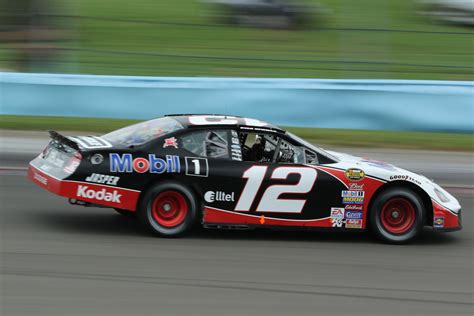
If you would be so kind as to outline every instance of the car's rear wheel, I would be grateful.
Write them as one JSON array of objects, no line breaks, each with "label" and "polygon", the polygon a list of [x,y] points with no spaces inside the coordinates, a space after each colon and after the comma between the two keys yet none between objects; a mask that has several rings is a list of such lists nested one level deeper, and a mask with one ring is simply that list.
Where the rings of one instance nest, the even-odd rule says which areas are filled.
[{"label": "car's rear wheel", "polygon": [[142,200],[139,211],[139,216],[141,221],[149,230],[162,236],[175,237],[183,234],[191,230],[196,218],[197,210],[197,204],[195,196],[189,189],[184,186],[177,183],[170,183],[166,184],[160,184],[155,186],[148,190]]},{"label": "car's rear wheel", "polygon": [[383,192],[377,196],[372,205],[369,216],[369,221],[370,227],[375,236],[381,240],[389,243],[400,244],[410,241],[419,235],[423,228],[425,212],[422,201],[417,194],[410,190],[405,188],[392,188]]}]

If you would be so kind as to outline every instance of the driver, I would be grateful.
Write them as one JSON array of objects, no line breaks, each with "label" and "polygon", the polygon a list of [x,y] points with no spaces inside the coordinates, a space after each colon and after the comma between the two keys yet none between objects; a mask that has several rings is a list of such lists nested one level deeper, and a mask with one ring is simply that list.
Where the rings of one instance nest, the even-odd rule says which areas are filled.
[{"label": "driver", "polygon": [[247,150],[245,154],[246,156],[246,160],[249,161],[260,161],[263,159],[264,155],[265,144],[265,140],[261,135],[257,135],[254,143],[251,148]]}]

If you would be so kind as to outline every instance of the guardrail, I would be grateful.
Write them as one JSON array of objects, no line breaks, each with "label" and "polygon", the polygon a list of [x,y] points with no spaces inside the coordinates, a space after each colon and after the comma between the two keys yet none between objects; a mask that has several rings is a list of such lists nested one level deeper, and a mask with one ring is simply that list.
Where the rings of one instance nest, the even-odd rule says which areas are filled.
[{"label": "guardrail", "polygon": [[12,73],[0,72],[0,114],[19,115],[40,115],[148,119],[168,113],[218,113],[239,115],[257,118],[285,126],[392,130],[414,130],[472,132],[474,112],[474,82],[441,81],[381,80],[274,79],[228,78],[139,77]]}]

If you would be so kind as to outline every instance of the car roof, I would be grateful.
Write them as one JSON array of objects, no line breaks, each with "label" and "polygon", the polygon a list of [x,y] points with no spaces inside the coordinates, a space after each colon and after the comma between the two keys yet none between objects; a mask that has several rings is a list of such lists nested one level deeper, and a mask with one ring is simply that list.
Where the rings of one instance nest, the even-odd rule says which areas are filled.
[{"label": "car roof", "polygon": [[[243,130],[256,131],[265,131],[285,133],[285,130],[279,127],[269,123],[255,119],[242,117],[233,115],[213,114],[169,114],[164,117],[171,117],[177,121],[185,128],[220,127],[235,127]],[[223,121],[227,121],[224,124]]]}]

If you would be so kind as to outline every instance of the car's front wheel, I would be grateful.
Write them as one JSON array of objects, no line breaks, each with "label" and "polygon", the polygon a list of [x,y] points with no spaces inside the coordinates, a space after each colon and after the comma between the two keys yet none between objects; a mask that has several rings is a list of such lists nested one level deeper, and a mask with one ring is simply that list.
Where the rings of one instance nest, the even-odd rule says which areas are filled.
[{"label": "car's front wheel", "polygon": [[177,183],[169,183],[167,184],[160,184],[153,187],[146,192],[141,202],[139,210],[139,216],[141,221],[149,230],[162,236],[171,237],[175,237],[183,234],[191,229],[195,221],[198,205],[194,194],[186,187]]},{"label": "car's front wheel", "polygon": [[423,228],[425,212],[421,199],[411,190],[404,188],[391,188],[378,195],[372,204],[369,216],[369,222],[370,228],[376,237],[385,242],[396,244],[402,244],[410,241],[419,235]]}]

